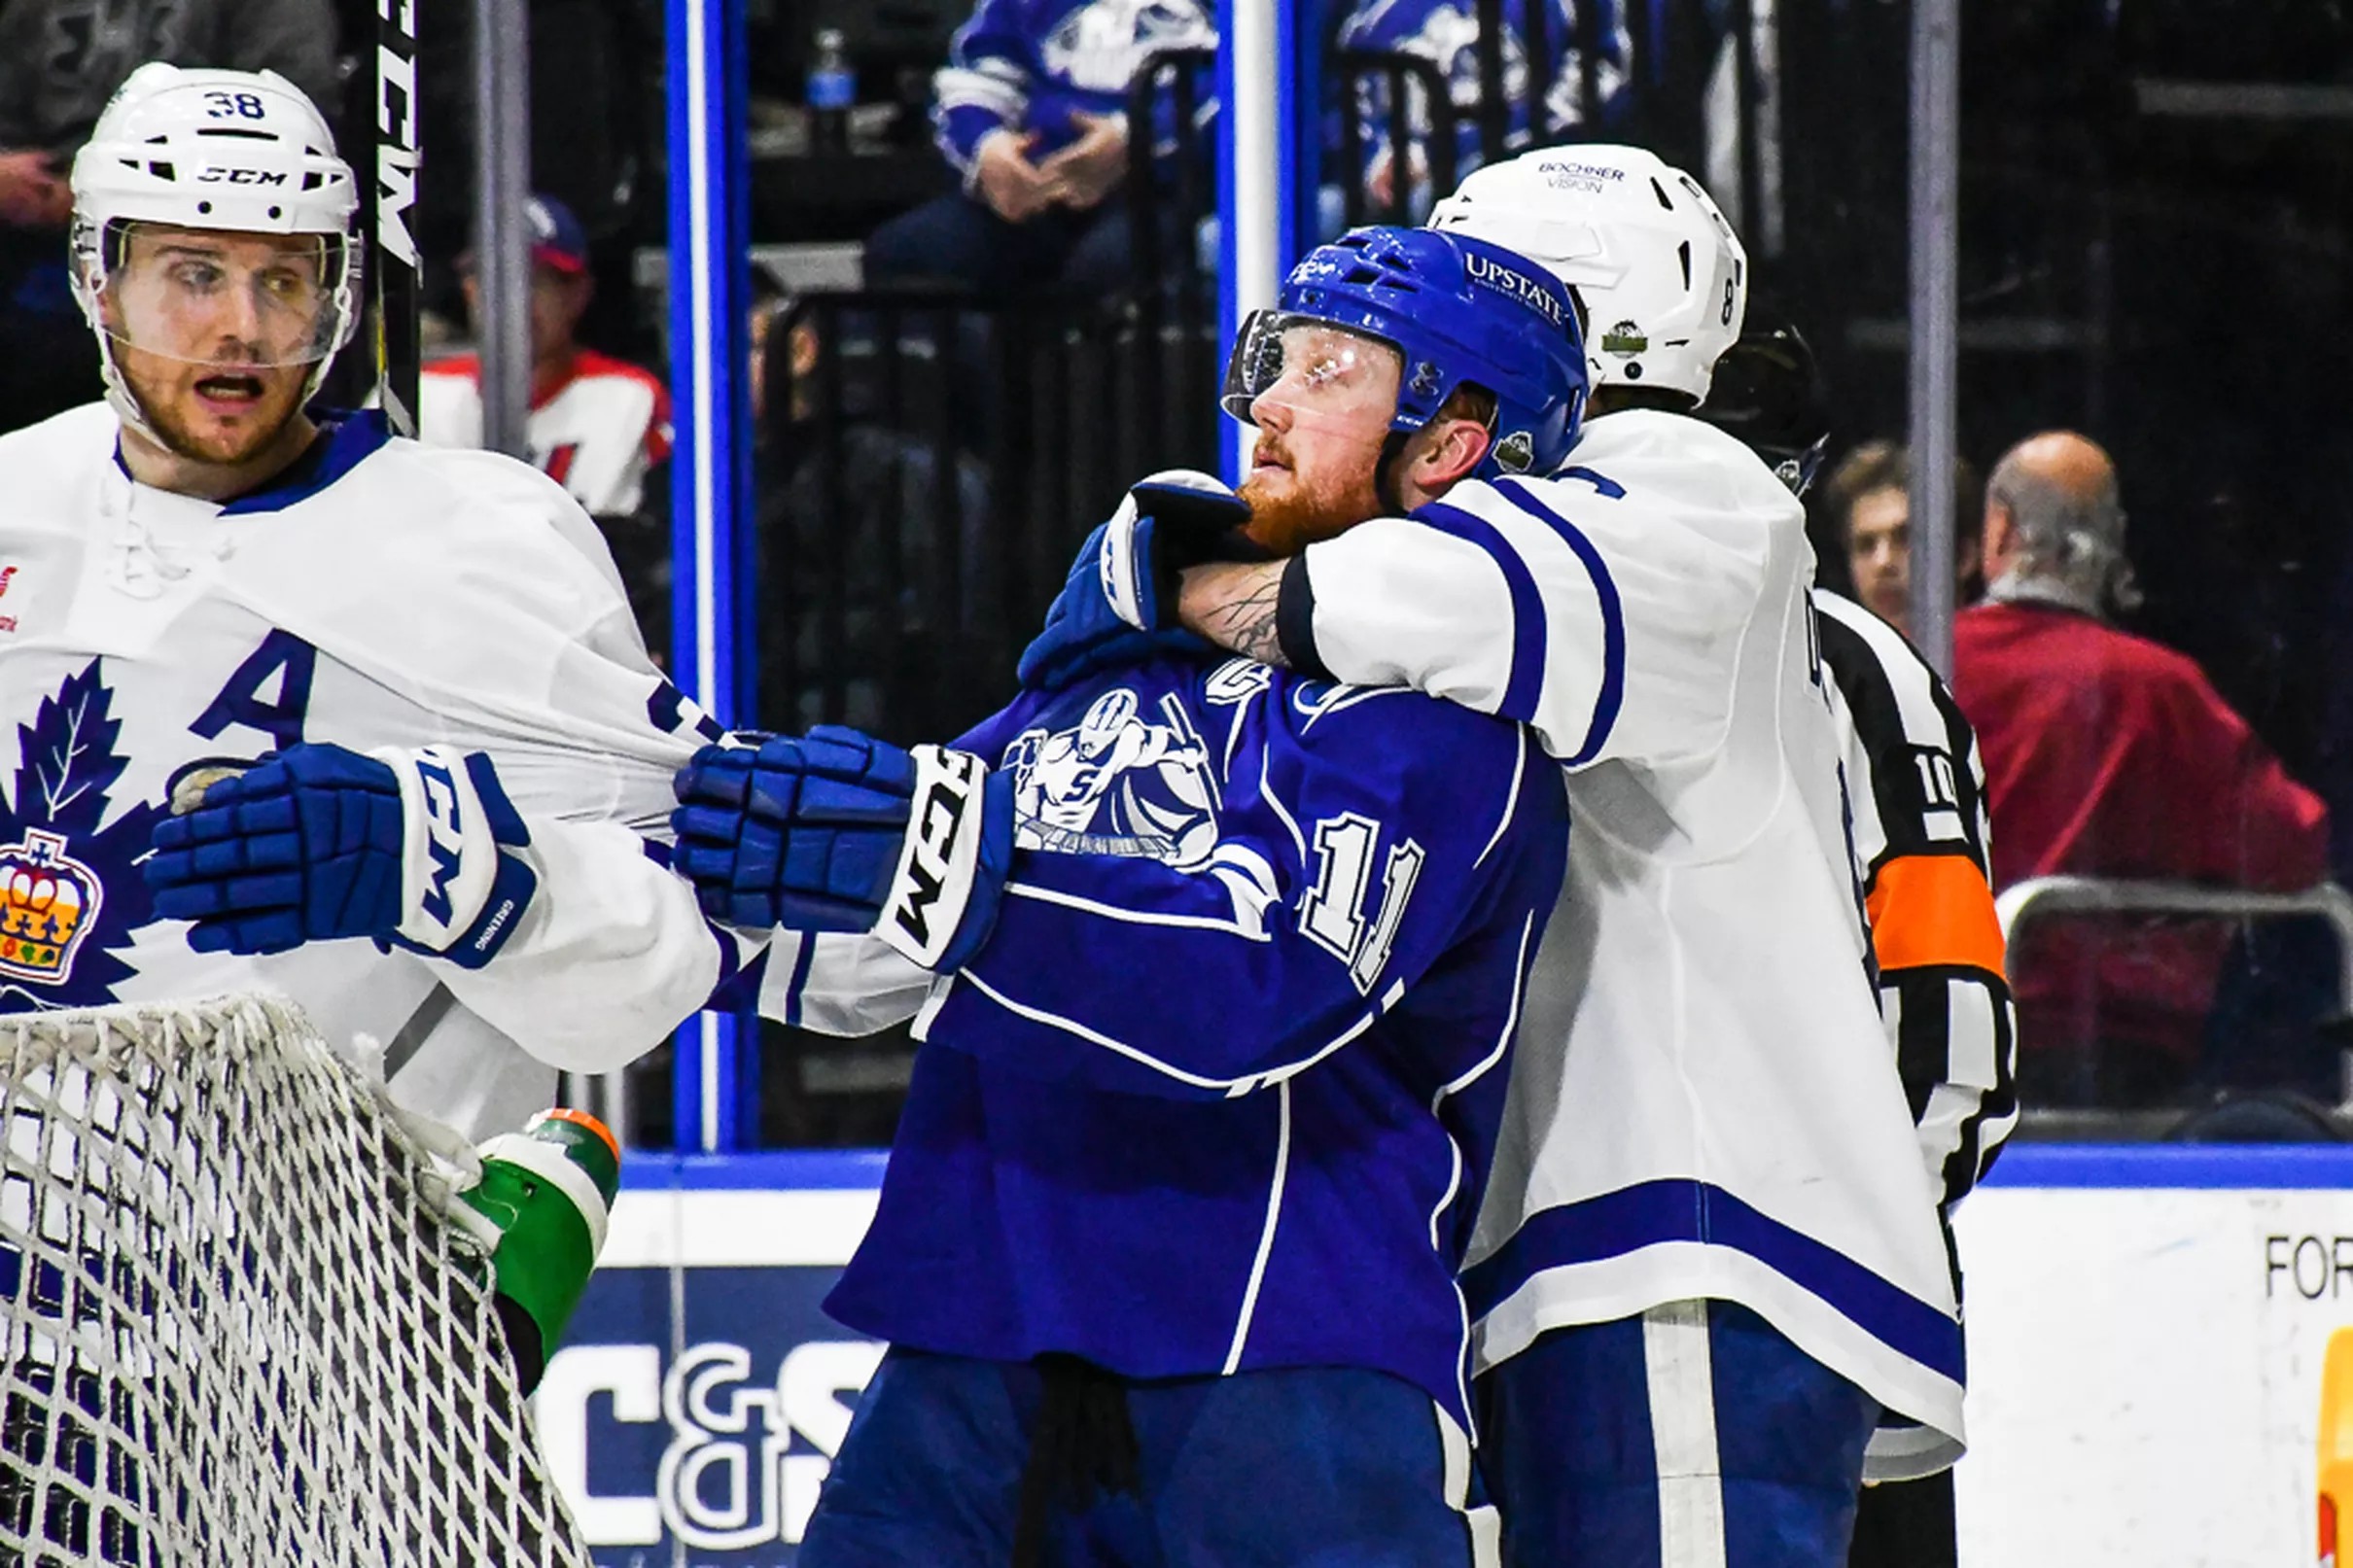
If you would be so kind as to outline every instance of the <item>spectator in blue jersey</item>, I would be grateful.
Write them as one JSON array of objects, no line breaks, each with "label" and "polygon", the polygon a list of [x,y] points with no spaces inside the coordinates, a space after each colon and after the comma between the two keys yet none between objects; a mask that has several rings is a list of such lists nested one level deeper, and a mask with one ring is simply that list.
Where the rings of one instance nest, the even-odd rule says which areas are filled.
[{"label": "spectator in blue jersey", "polygon": [[[1136,74],[1152,54],[1165,50],[1216,47],[1212,13],[1197,0],[981,0],[971,19],[954,36],[948,64],[935,78],[937,145],[962,178],[963,187],[886,223],[867,239],[865,280],[875,286],[913,283],[954,285],[993,298],[1057,293],[1095,295],[1121,287],[1131,275],[1129,214],[1120,192],[1130,166],[1128,90]],[[1175,153],[1180,127],[1163,122],[1153,128],[1159,155]]]},{"label": "spectator in blue jersey", "polygon": [[[862,1402],[800,1548],[799,1567],[1216,1564],[1223,1568],[1438,1568],[1491,1561],[1496,1521],[1470,1494],[1468,1325],[1455,1281],[1494,1149],[1522,983],[1563,877],[1567,824],[1559,779],[1520,726],[1412,693],[1355,690],[1228,658],[1183,635],[1125,638],[1049,673],[953,748],[901,752],[847,729],[704,750],[682,776],[677,861],[717,919],[781,932],[768,958],[762,1007],[791,1023],[850,1033],[920,1012],[923,1042],[874,1224],[826,1306],[840,1321],[894,1345]],[[1237,346],[1230,403],[1283,431],[1289,504],[1262,514],[1202,475],[1147,479],[1100,534],[1175,529],[1198,545],[1245,523],[1256,547],[1331,534],[1369,514],[1368,452],[1390,450],[1389,481],[1411,503],[1520,451],[1553,463],[1573,436],[1586,374],[1566,289],[1493,246],[1422,231],[1370,229],[1310,256]]]},{"label": "spectator in blue jersey", "polygon": [[[1449,87],[1454,129],[1454,174],[1457,179],[1482,163],[1481,108],[1491,94],[1481,73],[1481,22],[1475,0],[1361,0],[1340,24],[1337,46],[1344,51],[1415,55],[1434,63]],[[1529,0],[1502,0],[1501,85],[1507,115],[1504,147],[1516,153],[1540,138],[1547,143],[1589,128],[1577,0],[1541,0],[1540,28],[1528,27]],[[1389,87],[1384,77],[1368,73],[1352,80],[1364,133],[1361,186],[1375,209],[1389,209],[1401,193],[1405,211],[1418,221],[1426,215],[1432,199],[1430,143],[1434,130],[1431,107],[1418,84],[1406,93],[1406,177],[1400,193],[1395,149],[1388,138]],[[1606,124],[1628,83],[1632,45],[1617,0],[1592,0],[1598,23],[1593,76],[1594,118]]]}]

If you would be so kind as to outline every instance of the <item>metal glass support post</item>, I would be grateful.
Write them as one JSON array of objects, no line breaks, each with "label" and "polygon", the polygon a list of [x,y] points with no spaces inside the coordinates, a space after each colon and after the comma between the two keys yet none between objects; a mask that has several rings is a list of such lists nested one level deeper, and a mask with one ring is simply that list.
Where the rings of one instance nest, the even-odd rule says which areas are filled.
[{"label": "metal glass support post", "polygon": [[[676,437],[672,467],[674,582],[672,674],[679,686],[722,725],[745,715],[743,673],[750,665],[749,627],[741,622],[738,581],[751,517],[746,311],[749,189],[746,154],[744,0],[666,0],[670,333]],[[673,1107],[679,1147],[713,1151],[734,1148],[741,1142],[745,1069],[755,1063],[757,1024],[747,1016],[707,1012],[687,1021],[677,1035]]]},{"label": "metal glass support post", "polygon": [[525,207],[531,195],[528,29],[528,0],[475,0],[473,56],[476,118],[474,242],[478,292],[477,333],[480,356],[484,447],[514,457],[525,458],[532,365],[530,330],[531,242]]},{"label": "metal glass support post", "polygon": [[1957,210],[1959,100],[1958,0],[1912,0],[1910,186],[1910,356],[1909,361],[1910,536],[1914,545],[1911,589],[1915,645],[1941,675],[1951,676],[1956,543],[1952,472],[1957,451]]}]

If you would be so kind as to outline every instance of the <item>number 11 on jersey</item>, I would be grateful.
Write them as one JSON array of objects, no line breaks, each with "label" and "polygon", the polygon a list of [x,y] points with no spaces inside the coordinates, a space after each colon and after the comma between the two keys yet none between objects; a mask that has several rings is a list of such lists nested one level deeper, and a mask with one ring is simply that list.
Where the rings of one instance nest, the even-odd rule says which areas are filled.
[{"label": "number 11 on jersey", "polygon": [[1385,968],[1424,858],[1423,849],[1411,839],[1392,848],[1387,857],[1379,911],[1368,924],[1364,912],[1380,824],[1355,813],[1344,813],[1316,823],[1315,846],[1318,860],[1317,878],[1301,902],[1300,930],[1345,963],[1358,992],[1368,993]]}]

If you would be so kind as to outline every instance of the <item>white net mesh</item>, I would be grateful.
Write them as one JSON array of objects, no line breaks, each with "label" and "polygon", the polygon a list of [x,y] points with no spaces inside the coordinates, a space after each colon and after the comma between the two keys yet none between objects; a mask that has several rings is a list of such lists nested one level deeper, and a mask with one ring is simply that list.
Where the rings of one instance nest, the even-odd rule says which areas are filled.
[{"label": "white net mesh", "polygon": [[543,1467],[476,1252],[443,1218],[431,1165],[354,1070],[334,1056],[296,1009],[267,999],[234,998],[193,1005],[0,1018],[0,1564],[586,1565],[574,1526]]}]

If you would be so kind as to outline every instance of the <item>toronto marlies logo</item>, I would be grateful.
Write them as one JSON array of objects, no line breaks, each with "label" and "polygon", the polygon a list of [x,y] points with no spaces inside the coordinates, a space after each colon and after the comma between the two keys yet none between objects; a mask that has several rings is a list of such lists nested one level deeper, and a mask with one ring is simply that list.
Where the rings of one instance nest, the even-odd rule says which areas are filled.
[{"label": "toronto marlies logo", "polygon": [[1159,724],[1142,715],[1135,690],[1120,686],[1098,696],[1076,726],[1057,731],[1027,730],[1007,748],[1004,762],[1014,778],[1017,845],[1022,848],[1075,854],[1107,854],[1154,858],[1185,871],[1205,864],[1218,841],[1217,785],[1209,752],[1175,694],[1161,696]]},{"label": "toronto marlies logo", "polygon": [[18,727],[20,755],[12,792],[0,801],[0,1010],[95,1004],[113,1000],[113,987],[133,971],[116,953],[150,917],[150,895],[133,863],[146,852],[159,809],[145,802],[134,804],[108,821],[110,791],[128,762],[116,751],[122,721],[109,715],[113,693],[101,682],[97,659],[40,703],[32,722]]}]

